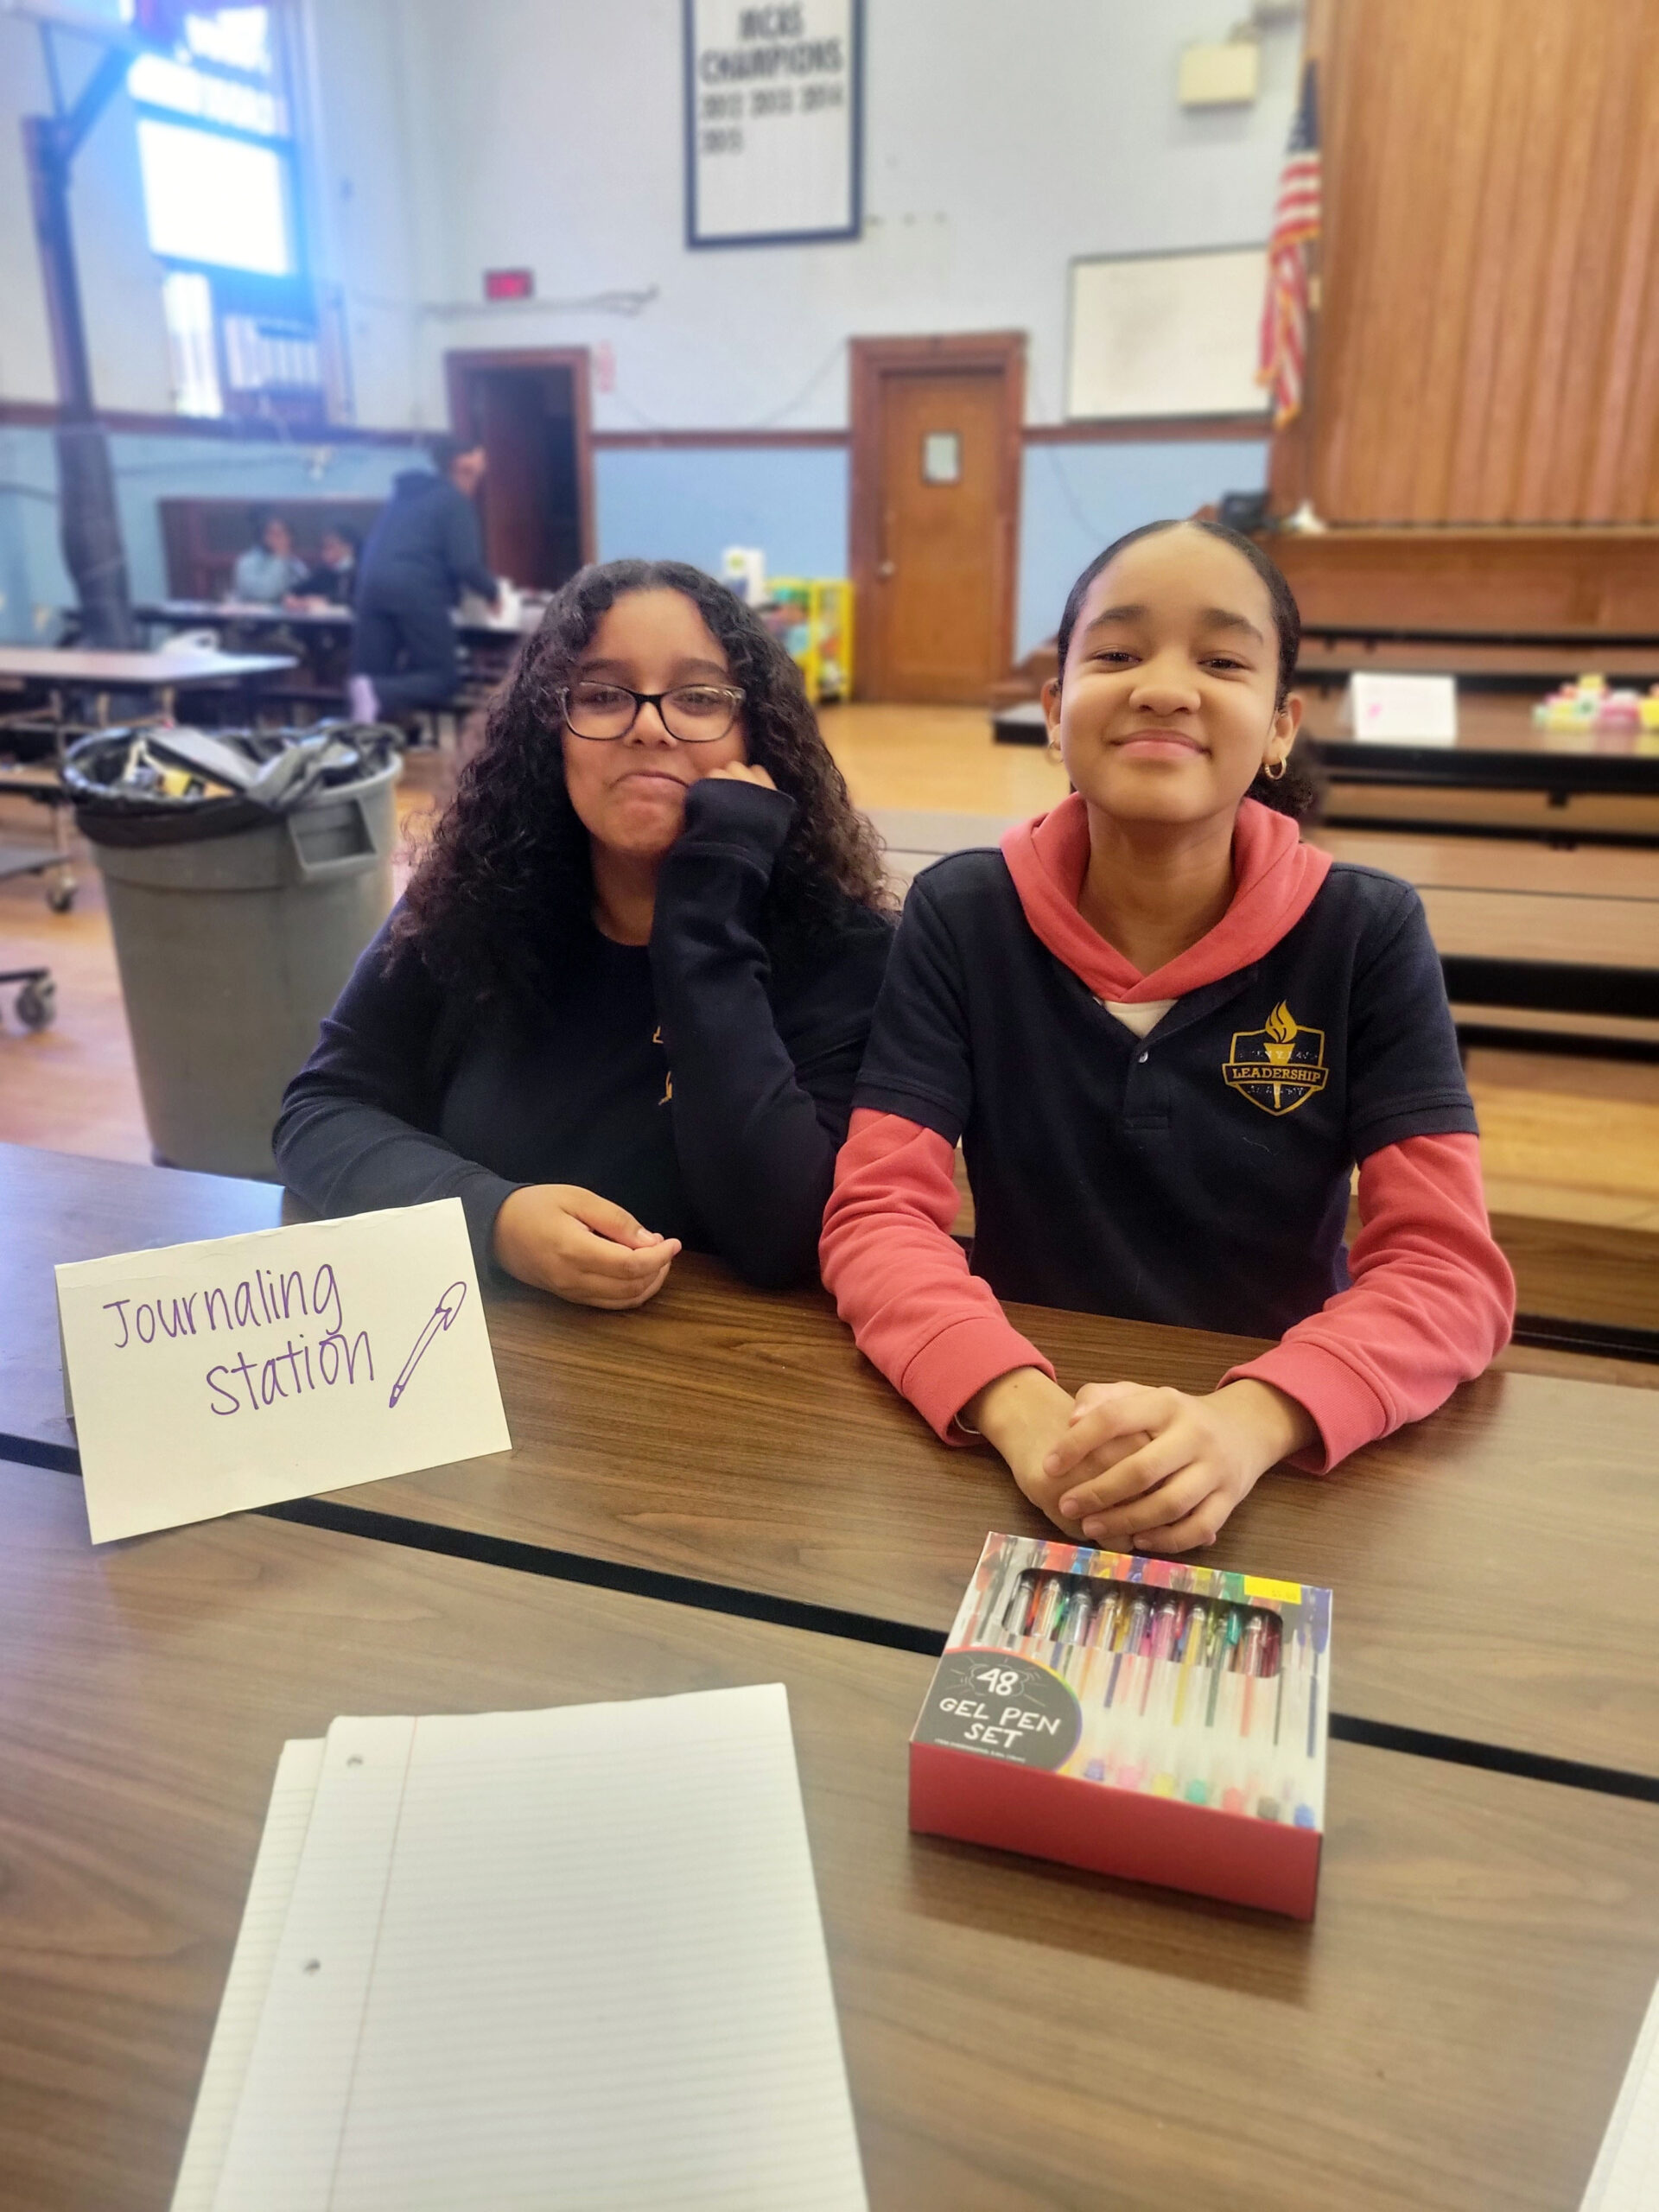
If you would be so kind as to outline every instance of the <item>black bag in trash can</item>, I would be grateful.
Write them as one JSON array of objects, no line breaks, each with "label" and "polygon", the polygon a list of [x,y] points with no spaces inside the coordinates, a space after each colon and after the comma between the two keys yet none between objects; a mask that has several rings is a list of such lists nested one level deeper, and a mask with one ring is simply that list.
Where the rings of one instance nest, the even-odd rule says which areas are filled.
[{"label": "black bag in trash can", "polygon": [[114,730],[80,740],[66,755],[62,779],[104,880],[146,1122],[157,1163],[227,1174],[273,1178],[270,1135],[284,1085],[312,1051],[321,1022],[392,904],[391,862],[396,839],[394,791],[402,759],[397,732],[342,724],[317,730],[244,734],[161,728]]}]

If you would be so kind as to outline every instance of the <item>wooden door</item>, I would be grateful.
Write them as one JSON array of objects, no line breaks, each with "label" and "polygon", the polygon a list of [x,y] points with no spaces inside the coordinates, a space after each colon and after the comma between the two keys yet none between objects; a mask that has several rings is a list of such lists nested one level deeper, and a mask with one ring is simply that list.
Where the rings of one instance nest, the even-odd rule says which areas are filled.
[{"label": "wooden door", "polygon": [[982,702],[1010,665],[1019,459],[1020,340],[989,339],[856,341],[854,446],[854,573],[858,590],[861,696],[900,701]]},{"label": "wooden door", "polygon": [[475,371],[473,379],[475,418],[490,466],[479,494],[488,567],[522,588],[548,590],[563,579],[555,573],[549,544],[549,411],[541,377],[534,372]]},{"label": "wooden door", "polygon": [[591,469],[585,353],[572,351],[450,354],[448,358],[451,415],[456,435],[483,444],[490,466],[478,495],[486,567],[523,589],[555,589],[592,555]]}]

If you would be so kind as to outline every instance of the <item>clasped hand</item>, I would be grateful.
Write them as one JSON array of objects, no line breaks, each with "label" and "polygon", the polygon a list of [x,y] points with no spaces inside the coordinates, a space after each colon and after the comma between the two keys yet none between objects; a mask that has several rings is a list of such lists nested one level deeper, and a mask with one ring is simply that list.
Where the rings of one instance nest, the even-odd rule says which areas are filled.
[{"label": "clasped hand", "polygon": [[964,1414],[1001,1452],[1024,1494],[1068,1535],[1109,1548],[1172,1553],[1207,1546],[1266,1469],[1317,1440],[1315,1425],[1301,1406],[1272,1386],[1246,1377],[1202,1396],[1126,1382],[1086,1385],[1073,1398],[1035,1369],[1002,1377],[982,1392]]},{"label": "clasped hand", "polygon": [[508,1197],[496,1215],[492,1244],[497,1262],[514,1277],[573,1302],[618,1311],[643,1306],[663,1287],[681,1242],[646,1230],[625,1209],[578,1185],[541,1185],[521,1187]]}]

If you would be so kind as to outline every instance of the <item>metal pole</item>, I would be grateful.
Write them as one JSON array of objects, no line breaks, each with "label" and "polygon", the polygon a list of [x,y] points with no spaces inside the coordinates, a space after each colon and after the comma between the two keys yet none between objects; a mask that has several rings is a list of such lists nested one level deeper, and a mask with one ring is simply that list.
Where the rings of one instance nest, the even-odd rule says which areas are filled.
[{"label": "metal pole", "polygon": [[62,115],[22,118],[26,158],[60,401],[60,421],[55,437],[59,475],[60,539],[65,562],[76,588],[85,645],[94,648],[131,649],[137,642],[107,442],[95,412],[69,209],[69,181],[73,156],[92,124],[124,77],[131,55],[118,47],[103,55],[73,107]]}]

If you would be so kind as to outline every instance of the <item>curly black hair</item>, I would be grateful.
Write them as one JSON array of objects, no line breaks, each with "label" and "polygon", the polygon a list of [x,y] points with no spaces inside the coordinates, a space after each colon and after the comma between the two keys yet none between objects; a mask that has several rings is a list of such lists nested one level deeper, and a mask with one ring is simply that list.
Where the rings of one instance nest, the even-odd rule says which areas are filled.
[{"label": "curly black hair", "polygon": [[734,683],[741,688],[748,755],[796,804],[795,816],[776,862],[762,917],[762,933],[775,962],[789,964],[823,945],[844,921],[849,903],[884,913],[893,909],[874,827],[853,806],[843,779],[824,742],[794,661],[759,617],[723,584],[684,563],[626,560],[586,567],[559,590],[488,710],[484,744],[469,765],[408,887],[392,944],[414,943],[437,980],[480,1002],[505,999],[543,1005],[556,995],[561,973],[591,927],[594,890],[589,840],[565,789],[559,693],[612,604],[630,593],[669,588],[690,598],[725,654]]},{"label": "curly black hair", "polygon": [[[1266,551],[1254,540],[1213,519],[1196,518],[1160,519],[1138,526],[1118,537],[1091,561],[1071,586],[1062,615],[1057,639],[1061,681],[1070,642],[1090,585],[1120,552],[1143,538],[1182,527],[1196,528],[1229,545],[1248,562],[1267,588],[1276,632],[1277,657],[1274,709],[1283,707],[1294,678],[1302,637],[1300,608],[1286,577]],[[1269,778],[1264,769],[1257,772],[1246,795],[1298,821],[1316,811],[1322,794],[1318,782],[1293,759],[1280,779]]]}]

